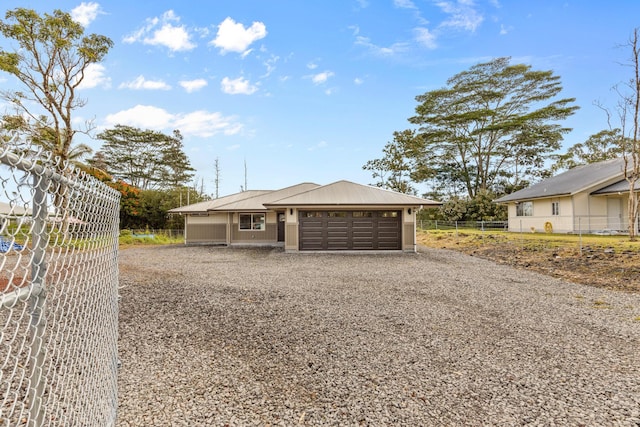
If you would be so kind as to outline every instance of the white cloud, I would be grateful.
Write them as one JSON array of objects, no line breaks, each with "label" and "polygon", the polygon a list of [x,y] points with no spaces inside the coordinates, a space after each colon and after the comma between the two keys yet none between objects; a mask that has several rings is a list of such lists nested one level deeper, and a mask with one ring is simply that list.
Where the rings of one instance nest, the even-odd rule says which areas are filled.
[{"label": "white cloud", "polygon": [[364,80],[362,78],[358,77],[357,76],[354,80],[354,84],[359,85],[363,84],[364,82]]},{"label": "white cloud", "polygon": [[84,77],[82,82],[78,87],[78,89],[88,89],[93,88],[98,86],[109,87],[111,83],[111,79],[105,75],[105,67],[101,64],[93,63],[88,65],[84,72]]},{"label": "white cloud", "polygon": [[224,93],[229,94],[242,94],[249,95],[255,93],[258,89],[256,85],[251,85],[249,81],[241,77],[232,80],[227,77],[224,77],[221,83],[221,89]]},{"label": "white cloud", "polygon": [[87,3],[83,2],[80,5],[71,10],[71,16],[73,20],[79,23],[84,27],[88,27],[90,23],[96,19],[99,14],[103,13],[99,4],[95,2],[91,2]]},{"label": "white cloud", "polygon": [[421,44],[430,49],[435,49],[437,46],[436,41],[436,36],[426,28],[420,27],[414,29],[416,36],[416,40]]},{"label": "white cloud", "polygon": [[166,128],[169,123],[173,120],[173,116],[165,110],[157,107],[145,105],[136,105],[135,107],[112,114],[106,116],[106,122],[108,126],[123,125],[128,125],[145,129],[150,129],[161,130]]},{"label": "white cloud", "polygon": [[145,44],[156,46],[163,46],[169,48],[172,52],[193,50],[197,45],[191,42],[191,35],[184,25],[173,25],[181,20],[171,9],[163,14],[161,18],[156,17],[147,19],[146,25],[136,31],[132,34],[124,38],[125,43],[141,42]]},{"label": "white cloud", "polygon": [[319,143],[314,146],[308,148],[308,151],[313,151],[327,147],[328,145],[326,141],[320,141]]},{"label": "white cloud", "polygon": [[313,83],[317,85],[325,83],[331,77],[335,75],[334,72],[330,71],[326,71],[320,73],[309,76]]},{"label": "white cloud", "polygon": [[183,135],[188,136],[209,137],[220,133],[231,135],[239,133],[243,127],[233,116],[227,117],[218,112],[210,112],[202,110],[193,112],[172,114],[161,108],[147,105],[137,105],[129,109],[106,116],[106,126],[111,127],[117,125],[127,125],[145,129],[149,129],[161,131],[172,131],[178,128]]},{"label": "white cloud", "polygon": [[179,85],[184,88],[186,92],[191,93],[199,90],[208,85],[208,82],[204,79],[193,79],[195,80],[181,81],[180,80]]},{"label": "white cloud", "polygon": [[313,70],[317,68],[319,66],[315,63],[311,62],[307,64],[307,68],[311,70]]},{"label": "white cloud", "polygon": [[393,2],[395,7],[409,9],[416,9],[416,7],[414,3],[410,0],[394,0]]},{"label": "white cloud", "polygon": [[356,39],[355,44],[365,47],[373,54],[377,56],[392,56],[406,51],[408,47],[407,43],[395,43],[389,47],[378,46],[372,43],[369,38],[362,36],[357,36]]},{"label": "white cloud", "polygon": [[209,43],[221,49],[221,53],[232,52],[242,53],[247,51],[248,47],[254,42],[263,38],[267,35],[266,27],[264,23],[260,22],[253,22],[251,27],[246,28],[240,23],[236,23],[232,18],[228,17],[218,26],[216,38]]},{"label": "white cloud", "polygon": [[200,110],[190,113],[176,115],[172,122],[173,128],[178,129],[185,135],[193,135],[201,137],[210,137],[216,134],[221,133],[228,135],[233,135],[239,133],[242,129],[242,125],[236,122],[234,117],[224,117],[220,112],[211,112]]},{"label": "white cloud", "polygon": [[168,90],[172,87],[163,81],[159,80],[147,80],[141,75],[132,81],[120,84],[119,89],[145,90]]},{"label": "white cloud", "polygon": [[450,15],[450,18],[442,22],[439,26],[458,28],[472,32],[476,30],[484,20],[484,17],[474,8],[475,4],[473,0],[459,0],[455,1],[441,1],[436,3],[444,12]]},{"label": "white cloud", "polygon": [[276,65],[279,60],[279,56],[271,55],[271,57],[263,62],[264,66],[266,67],[266,71],[262,78],[265,78],[271,75],[276,68]]}]

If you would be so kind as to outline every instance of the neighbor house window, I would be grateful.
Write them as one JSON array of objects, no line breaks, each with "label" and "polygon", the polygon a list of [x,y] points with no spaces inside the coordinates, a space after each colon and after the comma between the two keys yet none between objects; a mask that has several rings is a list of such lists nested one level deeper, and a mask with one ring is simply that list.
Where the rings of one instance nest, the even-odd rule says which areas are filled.
[{"label": "neighbor house window", "polygon": [[255,213],[253,214],[240,214],[240,218],[239,225],[240,230],[265,230],[265,213]]},{"label": "neighbor house window", "polygon": [[521,202],[516,205],[516,215],[519,216],[533,216],[533,202],[529,201],[527,202]]},{"label": "neighbor house window", "polygon": [[555,201],[557,202],[552,202],[551,207],[552,205],[552,214],[553,216],[557,216],[560,215],[559,208],[559,202]]}]

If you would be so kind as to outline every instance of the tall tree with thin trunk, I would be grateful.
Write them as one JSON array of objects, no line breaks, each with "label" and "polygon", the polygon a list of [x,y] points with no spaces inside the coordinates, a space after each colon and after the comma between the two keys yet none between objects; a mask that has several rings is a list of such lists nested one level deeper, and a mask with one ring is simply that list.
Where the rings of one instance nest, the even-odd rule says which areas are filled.
[{"label": "tall tree with thin trunk", "polygon": [[114,43],[109,38],[95,34],[85,35],[82,25],[74,21],[69,13],[57,9],[51,14],[39,15],[35,10],[23,8],[6,11],[5,20],[0,20],[0,32],[8,41],[17,43],[10,48],[0,47],[0,70],[13,75],[23,85],[25,90],[5,90],[0,93],[0,97],[9,103],[15,110],[15,116],[25,120],[25,128],[33,141],[41,144],[64,162],[71,158],[73,138],[77,131],[90,132],[90,125],[81,130],[73,128],[73,113],[86,104],[86,100],[77,97],[77,90],[84,81],[88,67],[102,61]]},{"label": "tall tree with thin trunk", "polygon": [[[640,115],[640,53],[639,30],[635,28],[627,45],[631,52],[629,65],[632,70],[632,76],[625,84],[615,86],[616,91],[620,97],[617,106],[617,111],[621,124],[622,133],[619,139],[624,159],[624,176],[629,185],[627,210],[628,216],[628,230],[631,241],[637,240],[638,226],[639,199],[637,186],[640,182],[640,125],[639,121]],[[611,115],[607,112],[609,119]]]}]

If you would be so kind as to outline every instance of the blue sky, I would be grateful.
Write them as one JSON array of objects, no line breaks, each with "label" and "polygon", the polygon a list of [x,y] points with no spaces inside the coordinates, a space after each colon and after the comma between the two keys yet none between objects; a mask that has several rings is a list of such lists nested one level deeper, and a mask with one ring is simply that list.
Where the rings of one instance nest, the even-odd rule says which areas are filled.
[{"label": "blue sky", "polygon": [[[75,115],[78,122],[93,118],[98,131],[122,124],[169,133],[178,128],[184,136],[185,150],[195,168],[199,187],[203,183],[207,193],[214,193],[214,160],[220,159],[220,196],[237,192],[245,182],[244,163],[246,160],[248,189],[275,189],[302,182],[328,183],[342,179],[367,184],[375,181],[362,167],[368,160],[380,157],[383,146],[393,138],[393,132],[411,128],[407,120],[414,114],[417,95],[444,86],[448,78],[474,65],[503,55],[541,70],[552,70],[563,79],[563,97],[574,97],[581,109],[564,124],[574,129],[563,141],[566,148],[607,127],[606,115],[592,103],[596,100],[613,108],[617,98],[610,87],[631,77],[631,69],[620,65],[629,58],[630,50],[619,46],[627,42],[634,27],[640,26],[640,1],[475,0],[186,0],[182,1],[140,0],[91,2],[38,0],[34,1],[3,0],[5,8],[30,7],[42,13],[60,9],[68,11],[90,32],[109,36],[115,44],[103,63],[91,69],[80,95],[89,103]],[[14,78],[0,73],[0,89],[17,88]],[[97,150],[101,142],[82,139]],[[0,40],[6,50],[7,40]]]}]

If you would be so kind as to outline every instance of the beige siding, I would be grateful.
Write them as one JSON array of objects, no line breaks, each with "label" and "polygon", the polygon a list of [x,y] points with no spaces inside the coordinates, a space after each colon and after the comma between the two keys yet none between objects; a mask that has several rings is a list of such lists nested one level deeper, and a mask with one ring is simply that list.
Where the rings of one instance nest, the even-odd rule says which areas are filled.
[{"label": "beige siding", "polygon": [[294,223],[287,223],[285,233],[285,250],[290,251],[296,251],[299,249],[298,244],[298,222]]},{"label": "beige siding", "polygon": [[185,243],[213,243],[222,244],[226,243],[226,224],[187,224],[186,239]]},{"label": "beige siding", "polygon": [[415,247],[415,233],[414,224],[405,222],[403,226],[403,251],[414,251]]}]

